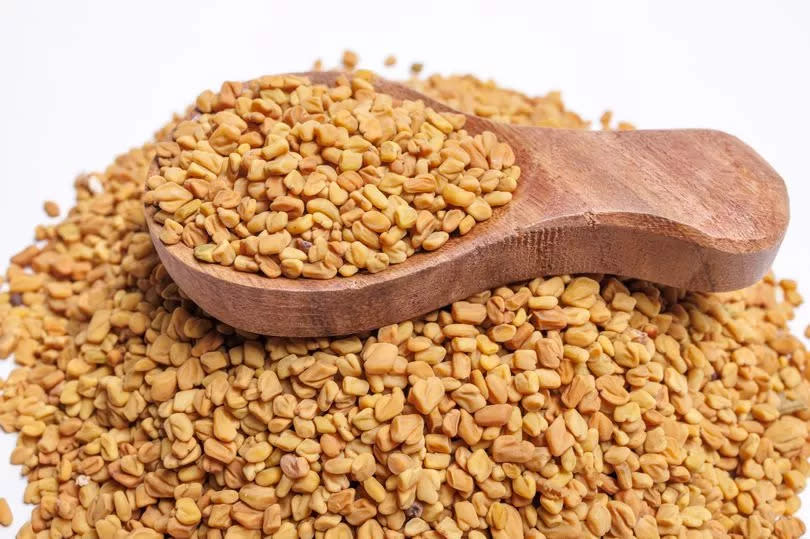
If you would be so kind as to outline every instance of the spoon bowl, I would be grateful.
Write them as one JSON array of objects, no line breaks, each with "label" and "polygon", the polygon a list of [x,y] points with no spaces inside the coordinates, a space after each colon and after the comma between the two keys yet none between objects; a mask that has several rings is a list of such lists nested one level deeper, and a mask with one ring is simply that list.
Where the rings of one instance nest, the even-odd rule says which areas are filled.
[{"label": "spoon bowl", "polygon": [[[301,337],[331,336],[358,333],[416,317],[486,289],[539,276],[569,273],[606,273],[636,277],[666,285],[700,291],[728,291],[753,284],[769,270],[788,224],[788,198],[782,178],[752,149],[736,138],[720,131],[701,129],[614,131],[589,131],[510,125],[466,114],[465,130],[475,135],[487,129],[512,146],[522,174],[511,203],[494,210],[492,218],[475,226],[466,236],[454,236],[436,252],[419,252],[402,263],[375,274],[364,273],[327,280],[271,278],[198,262],[185,244],[167,246],[159,240],[160,226],[153,220],[154,208],[146,208],[146,221],[160,260],[179,287],[207,313],[239,329],[266,335]],[[438,111],[458,112],[404,85],[377,78],[374,89],[400,100],[419,100]],[[315,83],[332,84],[340,72],[300,73]],[[156,161],[152,163],[150,175],[159,173]]]}]

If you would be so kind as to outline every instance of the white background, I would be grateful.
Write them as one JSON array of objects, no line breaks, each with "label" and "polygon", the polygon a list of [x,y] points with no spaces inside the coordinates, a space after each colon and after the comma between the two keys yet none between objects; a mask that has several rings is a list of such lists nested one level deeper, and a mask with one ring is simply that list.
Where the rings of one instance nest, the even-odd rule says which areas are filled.
[{"label": "white background", "polygon": [[[393,52],[401,62],[388,76],[403,76],[411,61],[425,62],[425,73],[473,73],[535,95],[560,88],[569,107],[595,122],[606,107],[642,128],[713,127],[735,134],[758,150],[784,177],[791,195],[792,223],[774,268],[778,275],[799,279],[805,296],[810,297],[810,204],[808,138],[810,86],[810,3],[801,0],[773,2],[683,0],[679,2],[528,1],[400,2],[280,2],[144,1],[3,1],[0,7],[0,187],[0,260],[4,261],[30,242],[34,225],[45,220],[41,201],[51,198],[70,208],[73,178],[77,173],[104,168],[115,155],[146,140],[173,112],[180,111],[204,88],[217,88],[223,79],[245,79],[263,74],[307,70],[318,56],[330,67],[336,65],[344,47],[358,51],[363,66],[382,70],[382,58]],[[23,486],[18,469],[5,463],[14,443],[13,436],[0,436],[0,495],[7,497],[15,514],[14,530],[26,520],[29,510],[21,504]],[[794,328],[802,331],[810,320],[807,306]],[[11,361],[0,364],[0,376],[8,373]],[[12,531],[0,529],[0,537],[12,537]]]}]

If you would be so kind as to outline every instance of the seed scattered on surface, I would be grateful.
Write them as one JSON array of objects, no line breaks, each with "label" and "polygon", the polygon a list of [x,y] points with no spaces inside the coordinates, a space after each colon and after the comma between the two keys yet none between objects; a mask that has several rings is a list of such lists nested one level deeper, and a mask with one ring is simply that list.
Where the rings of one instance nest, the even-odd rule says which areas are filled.
[{"label": "seed scattered on surface", "polygon": [[[605,111],[599,120],[602,130],[612,130],[611,124],[613,117],[612,111]],[[618,122],[618,123],[615,129],[620,131],[625,130],[631,130],[635,129],[634,125],[630,123],[626,122]]]},{"label": "seed scattered on surface", "polygon": [[358,62],[358,57],[356,53],[347,49],[343,54],[342,59],[342,64],[346,69],[351,70],[355,68]]},{"label": "seed scattered on surface", "polygon": [[269,76],[245,83],[225,83],[219,93],[206,92],[196,100],[197,115],[176,125],[170,141],[159,143],[160,175],[148,178],[145,201],[156,208],[155,220],[164,225],[159,238],[166,244],[182,243],[192,249],[197,260],[273,277],[327,279],[366,271],[375,273],[402,262],[418,250],[433,251],[445,244],[452,234],[466,234],[475,223],[490,219],[494,208],[510,201],[520,176],[512,149],[489,132],[472,135],[464,131],[464,115],[438,112],[419,102],[393,100],[391,96],[374,92],[371,73],[359,72],[340,78],[332,88],[293,76]]},{"label": "seed scattered on surface", "polygon": [[[210,318],[185,297],[162,268],[145,229],[140,198],[152,157],[172,158],[164,143],[152,143],[119,157],[105,172],[76,180],[77,202],[61,223],[37,227],[38,245],[15,256],[6,273],[7,291],[0,292],[0,357],[14,356],[17,367],[0,386],[0,428],[21,433],[11,457],[29,481],[22,499],[36,506],[18,537],[180,538],[233,539],[391,538],[554,539],[586,537],[799,538],[806,528],[796,516],[810,466],[810,389],[807,348],[787,327],[801,301],[795,282],[768,277],[748,290],[719,294],[694,293],[606,275],[548,276],[485,291],[417,319],[342,338],[282,339],[243,333]],[[466,77],[412,81],[467,110],[525,124],[582,127],[556,96],[533,99]],[[319,243],[281,235],[254,245],[267,253],[289,249],[288,267]],[[363,226],[371,232],[389,217],[372,191]],[[226,222],[254,208],[222,194],[217,208]],[[273,272],[271,253],[259,261],[235,249],[234,265],[256,263]],[[226,241],[213,243],[208,257],[230,257]],[[273,220],[274,235],[302,215]],[[180,214],[195,211],[193,199],[181,195]],[[200,238],[205,223],[177,234]],[[157,136],[164,141],[179,125],[170,124]],[[420,218],[402,210],[393,221]]]},{"label": "seed scattered on surface", "polygon": [[4,497],[0,497],[0,525],[5,527],[9,527],[13,522],[13,516],[7,501]]},{"label": "seed scattered on surface", "polygon": [[58,217],[60,213],[60,207],[56,202],[52,201],[47,201],[43,204],[43,208],[47,216],[52,217]]},{"label": "seed scattered on surface", "polygon": [[395,65],[397,61],[396,57],[394,55],[390,55],[385,58],[384,63],[385,66],[390,67]]}]

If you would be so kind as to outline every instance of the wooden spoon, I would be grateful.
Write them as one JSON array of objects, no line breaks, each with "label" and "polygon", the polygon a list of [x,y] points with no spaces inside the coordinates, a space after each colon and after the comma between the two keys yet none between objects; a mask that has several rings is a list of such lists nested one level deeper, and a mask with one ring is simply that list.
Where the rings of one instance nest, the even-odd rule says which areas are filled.
[{"label": "wooden spoon", "polygon": [[[788,199],[782,178],[752,149],[730,134],[711,130],[588,131],[509,125],[467,115],[466,129],[472,133],[490,130],[513,147],[522,175],[512,201],[465,236],[452,238],[436,252],[421,252],[380,273],[327,280],[268,278],[194,260],[192,250],[182,244],[167,247],[158,239],[159,229],[147,209],[147,224],[163,264],[180,288],[209,314],[237,328],[265,335],[308,337],[352,334],[411,319],[486,289],[539,276],[580,272],[619,274],[698,291],[726,291],[752,285],[768,271],[788,224]],[[440,112],[453,110],[401,84],[377,78],[375,89],[405,100],[421,100]],[[339,72],[303,73],[316,83],[332,84]]]}]

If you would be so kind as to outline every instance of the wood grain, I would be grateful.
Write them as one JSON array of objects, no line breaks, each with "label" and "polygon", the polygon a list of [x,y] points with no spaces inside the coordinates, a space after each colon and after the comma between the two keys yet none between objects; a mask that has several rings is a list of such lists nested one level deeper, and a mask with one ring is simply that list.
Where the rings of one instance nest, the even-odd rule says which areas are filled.
[{"label": "wood grain", "polygon": [[[264,277],[194,260],[191,249],[181,244],[166,247],[158,238],[159,228],[147,209],[147,222],[160,259],[181,289],[210,315],[241,329],[268,335],[307,337],[356,333],[407,320],[489,288],[542,275],[582,272],[626,275],[678,287],[703,291],[723,291],[741,288],[757,281],[768,271],[788,225],[788,199],[782,178],[752,149],[731,135],[713,130],[585,131],[506,125],[468,115],[467,130],[474,133],[489,129],[511,144],[523,173],[513,200],[465,236],[452,238],[438,251],[418,254],[382,272],[324,281]],[[452,110],[411,89],[388,81],[378,80],[377,89],[403,99],[422,99],[438,110]],[[316,82],[330,83],[336,73],[308,73]]]}]

